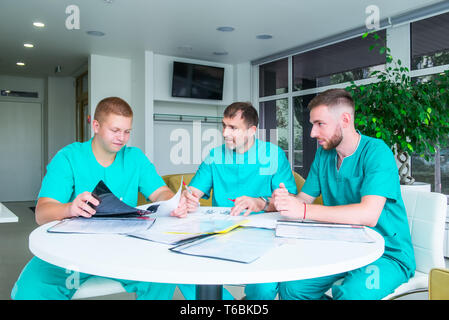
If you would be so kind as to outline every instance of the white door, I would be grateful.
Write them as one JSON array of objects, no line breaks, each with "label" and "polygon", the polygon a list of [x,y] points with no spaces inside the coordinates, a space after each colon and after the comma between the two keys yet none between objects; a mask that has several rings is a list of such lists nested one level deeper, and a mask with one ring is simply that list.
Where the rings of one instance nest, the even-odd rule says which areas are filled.
[{"label": "white door", "polygon": [[21,201],[36,200],[40,187],[42,175],[42,152],[41,103],[35,103],[0,101],[0,202],[9,201]]}]

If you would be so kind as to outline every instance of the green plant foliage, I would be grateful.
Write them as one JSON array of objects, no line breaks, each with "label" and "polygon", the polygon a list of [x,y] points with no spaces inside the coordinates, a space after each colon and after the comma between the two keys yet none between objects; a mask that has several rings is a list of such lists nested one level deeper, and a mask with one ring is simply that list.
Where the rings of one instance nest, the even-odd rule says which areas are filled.
[{"label": "green plant foliage", "polygon": [[[437,147],[443,147],[448,145],[449,127],[449,70],[429,81],[424,83],[413,83],[410,77],[408,68],[402,66],[402,62],[393,58],[390,53],[390,49],[377,42],[370,50],[378,48],[380,54],[386,54],[387,65],[384,71],[373,71],[370,76],[378,78],[376,82],[366,85],[356,86],[354,82],[345,89],[353,95],[356,110],[355,123],[356,128],[366,135],[382,139],[398,154],[405,151],[409,154],[415,153],[430,161]],[[375,40],[380,40],[378,34],[368,33],[362,37],[373,36]]]}]

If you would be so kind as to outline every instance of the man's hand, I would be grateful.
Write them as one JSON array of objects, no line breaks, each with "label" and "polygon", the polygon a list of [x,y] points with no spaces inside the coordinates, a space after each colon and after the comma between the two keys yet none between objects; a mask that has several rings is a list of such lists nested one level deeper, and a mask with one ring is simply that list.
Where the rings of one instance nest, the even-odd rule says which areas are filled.
[{"label": "man's hand", "polygon": [[242,196],[235,199],[234,206],[231,210],[230,215],[235,216],[239,215],[242,211],[246,210],[246,212],[242,215],[247,216],[252,212],[258,212],[263,210],[265,206],[265,201],[262,199],[258,198],[254,198],[246,196]]},{"label": "man's hand", "polygon": [[86,191],[78,195],[68,207],[68,213],[70,217],[74,217],[81,216],[87,218],[89,218],[96,213],[96,210],[90,206],[87,202],[88,202],[94,206],[98,206],[100,203],[91,193]]},{"label": "man's hand", "polygon": [[291,218],[296,219],[302,219],[303,217],[304,210],[303,206],[303,202],[295,196],[290,195],[284,184],[280,182],[280,187],[273,192],[272,199],[274,203],[276,210],[280,212],[281,215]]},{"label": "man's hand", "polygon": [[177,208],[176,209],[172,211],[170,215],[173,216],[181,218],[186,217],[189,212],[192,212],[196,211],[199,205],[200,196],[196,194],[194,190],[191,194],[188,190],[184,190],[181,195],[181,198]]}]

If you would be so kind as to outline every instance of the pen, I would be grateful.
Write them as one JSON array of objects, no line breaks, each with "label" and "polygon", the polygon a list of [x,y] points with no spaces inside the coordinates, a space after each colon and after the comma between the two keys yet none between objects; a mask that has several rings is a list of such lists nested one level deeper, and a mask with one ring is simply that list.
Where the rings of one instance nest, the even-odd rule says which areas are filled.
[{"label": "pen", "polygon": [[188,187],[184,181],[183,180],[183,184],[190,194],[193,194],[189,187]]}]

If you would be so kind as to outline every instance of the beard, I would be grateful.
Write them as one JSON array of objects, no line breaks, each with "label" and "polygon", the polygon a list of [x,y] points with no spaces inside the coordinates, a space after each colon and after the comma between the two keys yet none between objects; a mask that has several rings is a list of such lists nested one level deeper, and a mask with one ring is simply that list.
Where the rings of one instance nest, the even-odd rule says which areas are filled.
[{"label": "beard", "polygon": [[324,150],[328,150],[335,149],[341,142],[343,138],[343,135],[341,127],[338,127],[332,137],[324,144],[322,146]]}]

